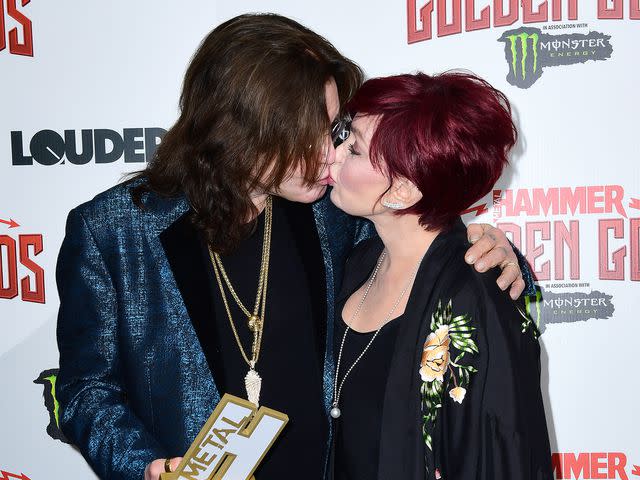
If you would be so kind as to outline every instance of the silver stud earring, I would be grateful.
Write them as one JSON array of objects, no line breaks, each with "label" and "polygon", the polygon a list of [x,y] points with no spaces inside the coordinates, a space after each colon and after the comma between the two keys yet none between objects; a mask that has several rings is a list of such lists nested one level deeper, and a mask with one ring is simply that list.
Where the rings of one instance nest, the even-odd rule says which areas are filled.
[{"label": "silver stud earring", "polygon": [[388,208],[396,210],[402,209],[404,208],[404,204],[400,202],[390,202],[385,200],[381,201],[382,205]]}]

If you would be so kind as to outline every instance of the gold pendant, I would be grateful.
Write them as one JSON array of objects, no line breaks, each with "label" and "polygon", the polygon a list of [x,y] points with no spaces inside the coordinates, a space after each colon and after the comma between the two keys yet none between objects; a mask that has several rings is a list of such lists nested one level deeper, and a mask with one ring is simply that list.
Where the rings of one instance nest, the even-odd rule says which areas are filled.
[{"label": "gold pendant", "polygon": [[255,332],[259,331],[262,325],[262,321],[260,317],[256,315],[252,315],[248,320],[248,326],[251,332]]},{"label": "gold pendant", "polygon": [[245,385],[247,393],[247,398],[249,401],[257,406],[259,405],[260,392],[262,379],[254,368],[251,368],[248,372],[245,377]]}]

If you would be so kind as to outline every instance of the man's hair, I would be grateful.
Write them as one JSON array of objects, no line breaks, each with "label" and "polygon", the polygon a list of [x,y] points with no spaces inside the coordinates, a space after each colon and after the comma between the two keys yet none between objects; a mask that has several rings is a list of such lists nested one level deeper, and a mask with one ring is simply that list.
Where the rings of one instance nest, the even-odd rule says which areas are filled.
[{"label": "man's hair", "polygon": [[388,174],[391,179],[407,178],[422,192],[422,199],[411,207],[397,212],[401,214],[411,213],[419,215],[421,225],[431,230],[448,228],[465,209],[489,192],[508,163],[508,155],[517,138],[517,131],[512,120],[510,104],[505,95],[477,76],[461,72],[448,72],[432,76],[422,73],[401,75],[367,80],[346,107],[353,114],[380,116],[370,143],[370,158],[375,167]]},{"label": "man's hair", "polygon": [[194,210],[193,221],[215,252],[228,252],[253,230],[256,221],[247,223],[257,212],[249,194],[256,189],[273,190],[300,166],[309,185],[317,181],[323,147],[330,127],[325,97],[326,82],[333,78],[336,82],[341,106],[353,95],[363,80],[362,71],[357,65],[340,54],[334,46],[324,38],[291,19],[273,14],[248,14],[235,17],[218,26],[206,37],[194,55],[185,75],[180,101],[180,115],[176,123],[166,134],[149,166],[137,175],[146,179],[134,192],[134,200],[141,206],[143,193],[151,191],[168,198],[184,194]]}]

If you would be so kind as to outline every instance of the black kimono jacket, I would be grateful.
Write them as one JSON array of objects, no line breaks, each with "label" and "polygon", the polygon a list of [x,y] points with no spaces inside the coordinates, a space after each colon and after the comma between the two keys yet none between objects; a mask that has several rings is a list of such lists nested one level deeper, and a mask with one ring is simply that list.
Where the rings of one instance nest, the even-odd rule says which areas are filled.
[{"label": "black kimono jacket", "polygon": [[[496,286],[497,271],[481,275],[463,261],[468,245],[464,224],[460,220],[451,230],[441,233],[431,245],[420,266],[398,333],[387,380],[381,421],[378,478],[386,480],[438,479],[453,480],[487,480],[552,479],[551,455],[540,385],[538,328],[523,315],[524,311]],[[346,266],[341,298],[346,298],[367,279],[384,247],[379,237],[362,242],[354,251]]]}]

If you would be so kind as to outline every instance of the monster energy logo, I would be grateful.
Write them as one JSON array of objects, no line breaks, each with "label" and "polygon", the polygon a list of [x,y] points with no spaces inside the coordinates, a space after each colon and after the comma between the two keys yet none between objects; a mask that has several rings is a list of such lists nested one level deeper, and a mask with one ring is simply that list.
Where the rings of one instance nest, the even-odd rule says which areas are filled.
[{"label": "monster energy logo", "polygon": [[588,293],[567,291],[553,292],[537,286],[534,295],[524,297],[525,313],[536,325],[540,333],[544,333],[549,324],[570,323],[598,319],[608,319],[612,317],[615,309],[613,304],[611,295],[595,290]]},{"label": "monster energy logo", "polygon": [[529,33],[523,32],[517,35],[509,35],[507,38],[510,43],[512,58],[512,64],[513,74],[517,76],[517,47],[519,44],[521,55],[520,64],[521,74],[523,79],[526,79],[526,67],[529,47],[528,46],[528,40],[532,39],[532,47],[533,61],[532,65],[534,75],[537,71],[538,51],[539,34],[535,33]]},{"label": "monster energy logo", "polygon": [[545,67],[563,66],[579,63],[584,63],[590,60],[596,61],[609,59],[613,50],[609,41],[611,37],[599,32],[592,31],[587,34],[574,33],[558,35],[544,34],[540,29],[528,27],[522,27],[517,29],[504,32],[498,40],[505,43],[504,51],[509,67],[507,81],[511,84],[521,88],[528,88],[536,82],[541,76]]},{"label": "monster energy logo", "polygon": [[60,429],[59,420],[60,406],[56,396],[56,383],[59,369],[49,369],[42,372],[34,382],[34,383],[43,385],[44,389],[43,394],[45,406],[49,413],[49,424],[46,429],[48,434],[54,439],[59,440],[65,443],[69,443],[64,436]]}]

